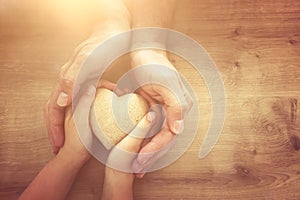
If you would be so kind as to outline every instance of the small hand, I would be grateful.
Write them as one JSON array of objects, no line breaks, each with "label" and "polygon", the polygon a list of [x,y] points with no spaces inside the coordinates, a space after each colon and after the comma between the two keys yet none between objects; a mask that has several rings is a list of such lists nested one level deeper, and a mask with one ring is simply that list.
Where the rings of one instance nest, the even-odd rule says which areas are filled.
[{"label": "small hand", "polygon": [[140,150],[143,143],[144,139],[151,131],[152,127],[152,123],[156,117],[156,113],[152,112],[147,113],[132,132],[130,133],[114,147],[111,151],[107,160],[105,173],[105,177],[102,196],[102,200],[111,199],[121,199],[126,200],[133,199],[132,188],[134,177],[133,173],[135,173],[131,168],[133,161],[136,157],[136,153]]},{"label": "small hand", "polygon": [[[74,111],[72,110],[72,106],[67,107],[66,109],[64,125],[65,135],[65,141],[63,145],[60,150],[61,154],[66,154],[70,157],[77,159],[87,159],[91,156],[82,142],[79,135],[77,127],[78,126],[85,129],[80,131],[84,131],[85,145],[91,144],[92,138],[92,133],[89,124],[89,118],[90,108],[93,102],[96,90],[94,86],[90,86],[84,93],[79,100]],[[80,116],[81,120],[76,120],[76,124],[75,122],[74,115]]]},{"label": "small hand", "polygon": [[[76,124],[75,124],[71,106],[66,109],[65,130],[65,141],[63,146],[57,155],[52,158],[39,173],[34,179],[31,183],[22,194],[19,199],[26,200],[41,199],[45,200],[60,199],[65,199],[74,181],[76,176],[82,167],[90,157],[90,155],[81,142],[78,134]],[[78,102],[77,106],[74,111],[74,114],[82,116],[81,125],[85,125],[85,133],[87,139],[91,138],[91,133],[89,129],[89,125],[87,124],[89,115],[89,110],[83,109],[81,108],[89,107],[93,101],[89,100],[94,98],[95,88],[89,88],[81,97]]]}]

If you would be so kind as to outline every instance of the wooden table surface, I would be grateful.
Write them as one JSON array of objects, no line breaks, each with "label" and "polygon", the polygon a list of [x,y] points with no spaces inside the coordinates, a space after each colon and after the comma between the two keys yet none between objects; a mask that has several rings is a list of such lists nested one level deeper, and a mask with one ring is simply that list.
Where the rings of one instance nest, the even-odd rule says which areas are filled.
[{"label": "wooden table surface", "polygon": [[[223,78],[227,96],[227,110],[225,124],[219,141],[209,156],[200,160],[197,154],[208,127],[211,114],[209,93],[204,82],[191,66],[182,59],[171,56],[171,60],[192,85],[197,96],[201,115],[198,133],[192,145],[184,155],[173,164],[161,170],[147,174],[143,179],[135,182],[134,192],[136,199],[300,199],[300,115],[297,107],[300,96],[300,0],[227,0],[223,1],[213,0],[181,0],[178,5],[175,16],[174,29],[188,35],[200,43],[209,53],[215,62]],[[93,12],[89,11],[93,6],[87,2],[85,6],[65,7],[72,1],[47,0],[43,1],[33,0],[16,1],[2,0],[0,4],[0,176],[0,199],[16,199],[39,171],[52,156],[43,117],[43,106],[50,94],[56,81],[59,69],[68,59],[75,47],[88,36],[92,21]],[[67,199],[100,199],[104,167],[92,158],[81,171]]]}]

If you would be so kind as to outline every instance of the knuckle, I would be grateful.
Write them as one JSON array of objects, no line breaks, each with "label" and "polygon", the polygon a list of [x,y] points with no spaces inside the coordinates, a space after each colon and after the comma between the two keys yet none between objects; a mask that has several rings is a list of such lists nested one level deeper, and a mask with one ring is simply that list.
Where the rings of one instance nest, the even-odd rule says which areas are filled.
[{"label": "knuckle", "polygon": [[188,110],[188,104],[189,103],[185,102],[181,104],[181,112],[184,116],[185,112],[186,114]]},{"label": "knuckle", "polygon": [[185,109],[186,111],[189,106],[187,102],[185,101],[181,103],[181,109],[185,111]]},{"label": "knuckle", "polygon": [[74,62],[74,65],[78,66],[77,67],[81,65],[91,54],[92,53],[86,50],[84,50],[80,52],[77,56]]},{"label": "knuckle", "polygon": [[86,48],[87,50],[92,43],[93,45],[93,41],[90,41],[89,39],[85,41],[78,45],[74,51],[71,57],[73,58],[71,59],[76,59],[81,53],[86,51]]},{"label": "knuckle", "polygon": [[173,106],[172,110],[176,113],[180,114],[184,116],[186,112],[187,114],[189,107],[189,106],[188,102],[184,101],[181,101],[174,105]]},{"label": "knuckle", "polygon": [[62,74],[66,72],[69,66],[69,62],[65,63],[60,69],[60,74]]},{"label": "knuckle", "polygon": [[65,74],[60,74],[59,80],[60,80],[61,85],[65,87],[70,88],[73,86],[74,82],[74,76],[72,74],[68,73],[63,73]]}]

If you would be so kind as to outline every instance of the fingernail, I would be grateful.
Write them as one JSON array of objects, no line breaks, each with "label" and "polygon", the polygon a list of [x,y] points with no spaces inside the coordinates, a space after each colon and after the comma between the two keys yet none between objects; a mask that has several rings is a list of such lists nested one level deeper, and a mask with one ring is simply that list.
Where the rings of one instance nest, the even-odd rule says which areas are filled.
[{"label": "fingernail", "polygon": [[59,149],[58,147],[53,146],[52,148],[52,152],[53,154],[57,154]]},{"label": "fingernail", "polygon": [[155,112],[149,112],[147,115],[147,120],[151,122],[155,119]]},{"label": "fingernail", "polygon": [[68,99],[68,94],[67,94],[63,92],[62,91],[58,97],[57,101],[57,105],[62,106],[60,107],[65,107],[67,105]]},{"label": "fingernail", "polygon": [[174,123],[174,125],[173,130],[175,134],[179,134],[183,132],[184,128],[184,121],[182,120],[176,120]]},{"label": "fingernail", "polygon": [[124,92],[120,89],[118,87],[114,89],[114,93],[118,96],[122,96],[122,95]]},{"label": "fingernail", "polygon": [[143,178],[145,174],[146,173],[140,173],[142,174],[138,174],[137,177],[139,178]]}]

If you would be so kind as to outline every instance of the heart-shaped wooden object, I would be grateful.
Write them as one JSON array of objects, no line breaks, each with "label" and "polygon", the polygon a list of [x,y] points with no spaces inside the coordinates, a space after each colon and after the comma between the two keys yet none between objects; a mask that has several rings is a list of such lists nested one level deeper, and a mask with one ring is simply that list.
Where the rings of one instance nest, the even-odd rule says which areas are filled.
[{"label": "heart-shaped wooden object", "polygon": [[97,89],[95,99],[92,106],[90,114],[90,123],[92,131],[105,147],[105,148],[110,149],[124,138],[138,123],[144,116],[148,111],[149,107],[146,101],[140,95],[133,93],[124,95],[119,97],[115,95],[112,91],[102,88]]}]

